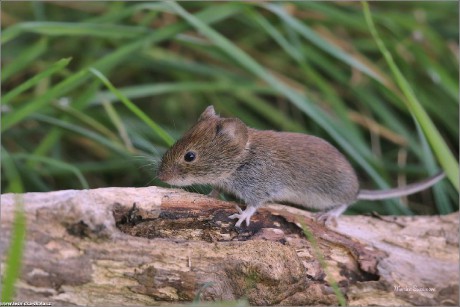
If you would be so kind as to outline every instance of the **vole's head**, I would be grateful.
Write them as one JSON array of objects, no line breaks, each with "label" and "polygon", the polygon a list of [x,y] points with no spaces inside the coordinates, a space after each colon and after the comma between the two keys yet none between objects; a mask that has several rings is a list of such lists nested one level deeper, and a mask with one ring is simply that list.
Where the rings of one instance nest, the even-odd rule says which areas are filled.
[{"label": "vole's head", "polygon": [[214,184],[223,180],[237,168],[245,153],[245,148],[248,141],[248,128],[243,122],[236,118],[220,118],[215,112],[213,106],[209,106],[201,115],[197,123],[163,155],[157,178],[172,185],[183,186],[194,184]]}]

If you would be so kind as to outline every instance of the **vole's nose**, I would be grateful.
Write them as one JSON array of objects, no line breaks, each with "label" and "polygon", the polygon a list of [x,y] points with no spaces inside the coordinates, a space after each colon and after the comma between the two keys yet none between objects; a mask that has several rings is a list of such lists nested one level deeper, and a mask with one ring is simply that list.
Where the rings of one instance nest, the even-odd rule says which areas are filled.
[{"label": "vole's nose", "polygon": [[163,170],[159,170],[158,175],[157,173],[157,178],[162,181],[165,182],[169,181],[167,180],[170,179],[171,179],[171,175],[170,172],[165,171]]},{"label": "vole's nose", "polygon": [[164,182],[168,183],[168,181],[172,180],[175,176],[177,172],[177,167],[167,168],[163,168],[161,166],[157,174],[157,178]]}]

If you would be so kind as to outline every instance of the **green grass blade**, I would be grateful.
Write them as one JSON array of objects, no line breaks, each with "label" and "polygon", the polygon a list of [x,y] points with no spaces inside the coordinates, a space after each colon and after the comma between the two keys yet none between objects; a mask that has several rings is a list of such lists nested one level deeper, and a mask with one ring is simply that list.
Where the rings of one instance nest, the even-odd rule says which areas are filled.
[{"label": "green grass blade", "polygon": [[373,71],[363,63],[351,55],[342,50],[325,40],[307,26],[296,19],[289,14],[278,4],[267,4],[263,6],[277,15],[284,21],[292,28],[299,32],[303,37],[307,39],[320,48],[324,51],[362,72],[381,83],[386,84],[385,80],[381,78],[378,74]]},{"label": "green grass blade", "polygon": [[105,136],[115,142],[119,141],[118,140],[117,135],[108,128],[97,120],[85,113],[69,106],[61,106],[57,104],[54,106],[65,114],[69,115],[70,118],[73,118],[95,131]]},{"label": "green grass blade", "polygon": [[43,115],[38,114],[33,116],[33,118],[39,121],[58,127],[65,129],[71,132],[79,134],[100,144],[123,156],[127,156],[128,154],[122,146],[118,143],[114,143],[110,141],[104,137],[94,132],[87,129],[64,121],[59,119]]},{"label": "green grass blade", "polygon": [[2,105],[6,105],[15,97],[21,93],[34,86],[43,79],[48,77],[61,70],[67,66],[71,60],[71,58],[65,58],[67,59],[62,59],[52,64],[50,67],[31,78],[16,87],[5,95],[2,99]]},{"label": "green grass blade", "polygon": [[14,60],[6,66],[2,67],[1,80],[3,82],[7,80],[12,76],[31,64],[31,63],[44,54],[47,49],[47,39],[40,39],[35,43],[31,45],[27,48],[25,48],[15,56]]},{"label": "green grass blade", "polygon": [[266,120],[271,122],[276,125],[282,130],[292,131],[299,132],[306,132],[302,125],[294,121],[285,114],[281,112],[275,107],[268,103],[264,100],[258,97],[258,95],[248,91],[236,91],[234,95],[252,109],[263,116]]},{"label": "green grass blade", "polygon": [[292,45],[263,15],[253,11],[248,11],[251,15],[252,19],[260,25],[285,51],[287,53],[294,59],[298,62],[302,62],[304,57],[304,56],[299,49]]},{"label": "green grass blade", "polygon": [[[433,188],[433,194],[436,200],[436,207],[439,214],[447,214],[454,211],[454,209],[450,201],[448,196],[444,191],[443,185],[445,183],[443,181],[436,184]],[[424,162],[427,166],[431,173],[431,175],[435,175],[438,171],[438,167],[437,167],[435,158],[419,124],[415,121],[416,126],[419,137],[420,138],[424,154]]]},{"label": "green grass blade", "polygon": [[71,22],[26,22],[14,25],[2,32],[1,43],[3,44],[10,41],[23,33],[33,33],[51,36],[87,36],[98,37],[106,39],[118,39],[135,38],[148,33],[149,29],[144,27],[127,26],[123,26],[111,24],[98,24]]},{"label": "green grass blade", "polygon": [[336,296],[340,306],[346,306],[347,304],[346,300],[337,283],[332,275],[328,271],[327,264],[321,251],[319,247],[316,239],[313,234],[308,227],[304,224],[302,224],[302,229],[306,238],[310,242],[315,256],[320,265],[323,269],[330,284]]},{"label": "green grass blade", "polygon": [[112,103],[105,100],[103,100],[102,103],[105,110],[108,116],[116,128],[121,139],[122,139],[125,146],[130,152],[135,152],[135,150],[132,143],[130,138],[129,137],[128,132],[121,118],[114,107],[113,107]]},{"label": "green grass blade", "polygon": [[[221,67],[212,63],[196,62],[190,61],[179,53],[175,53],[170,50],[164,50],[160,47],[153,47],[144,51],[143,54],[148,60],[155,61],[157,64],[155,68],[163,71],[172,72],[185,72],[196,75],[198,77],[204,76],[213,78],[217,80],[222,79],[226,79],[235,81],[239,81],[243,84],[245,80],[241,79],[247,77],[238,72]],[[197,44],[188,44],[192,48],[196,48]],[[181,44],[188,45],[181,40]]]},{"label": "green grass blade", "polygon": [[14,219],[11,231],[11,236],[9,250],[8,250],[5,262],[5,267],[2,278],[1,302],[12,302],[14,298],[15,285],[20,275],[22,265],[23,251],[26,232],[26,219],[23,207],[23,203],[22,194],[24,190],[22,182],[18,171],[13,160],[7,151],[1,146],[1,154],[4,161],[2,165],[5,175],[9,182],[9,185],[6,191],[17,193],[15,196],[15,208]]},{"label": "green grass blade", "polygon": [[[88,69],[84,69],[62,81],[48,91],[42,96],[37,98],[26,105],[4,116],[1,125],[1,132],[5,131],[20,121],[46,106],[49,102],[58,97],[79,86],[89,78]],[[107,70],[119,64],[120,60],[132,54],[150,43],[157,43],[163,40],[170,38],[184,30],[188,27],[186,24],[180,23],[161,28],[153,33],[120,48],[98,61],[91,66],[102,71]],[[198,13],[196,17],[206,23],[213,23],[229,17],[238,12],[238,10],[229,6],[220,6],[219,10],[216,10],[211,7]]]},{"label": "green grass blade", "polygon": [[[273,93],[273,90],[268,88],[249,83],[237,84],[230,82],[223,81],[213,82],[198,82],[190,81],[188,82],[178,82],[154,84],[145,84],[121,88],[117,90],[125,97],[130,99],[147,97],[157,95],[180,92],[232,92],[236,90],[250,90],[255,92],[264,94]],[[100,104],[100,101],[105,100],[112,102],[119,101],[119,99],[115,94],[110,91],[101,91],[89,102],[94,105],[96,104]]]},{"label": "green grass blade", "polygon": [[33,155],[33,154],[18,153],[12,156],[13,159],[18,159],[39,162],[51,165],[52,166],[74,174],[80,183],[83,189],[89,189],[89,185],[88,183],[79,169],[75,167],[71,164],[67,163],[51,158]]},{"label": "green grass blade", "polygon": [[119,91],[114,87],[111,83],[101,72],[94,68],[90,68],[90,71],[105,84],[108,89],[132,112],[146,124],[164,141],[166,145],[170,146],[174,143],[174,139],[164,130],[157,124],[152,120],[140,109],[133,103],[128,99]]},{"label": "green grass blade", "polygon": [[[60,138],[62,134],[62,130],[57,128],[52,128],[51,130],[35,149],[33,152],[33,154],[42,156],[46,154],[54,145]],[[78,110],[83,108],[87,104],[89,100],[97,91],[99,87],[100,81],[95,81],[85,88],[80,95],[77,96],[72,106]],[[33,167],[33,163],[29,163],[28,165]],[[65,119],[65,116],[60,117]]]},{"label": "green grass blade", "polygon": [[16,109],[12,112],[6,114],[3,118],[1,125],[1,133],[7,130],[17,123],[45,107],[54,99],[83,83],[87,77],[87,71],[83,70],[61,82],[52,88],[43,95],[37,98],[21,107]]},{"label": "green grass blade", "polygon": [[394,76],[398,85],[404,96],[404,101],[408,109],[420,125],[438,159],[438,160],[450,181],[456,187],[457,191],[460,190],[460,182],[459,165],[439,132],[422,106],[419,102],[412,89],[394,61],[392,56],[379,36],[374,24],[369,7],[367,2],[362,2],[365,18],[371,33]]},{"label": "green grass blade", "polygon": [[[354,139],[356,143],[361,139],[355,126],[351,123],[347,114],[348,108],[340,98],[336,95],[334,90],[329,83],[325,81],[321,75],[317,71],[307,64],[308,63],[306,54],[301,52],[302,48],[292,45],[265,17],[253,10],[247,10],[248,16],[258,23],[280,46],[288,54],[299,64],[299,68],[304,75],[305,81],[313,83],[317,87],[326,95],[325,100],[327,100],[337,114],[341,119],[344,126],[346,125],[346,129],[342,130],[347,132],[347,137],[350,139]],[[359,145],[355,144],[355,145],[360,147],[360,151],[365,155],[366,147],[364,144]]]},{"label": "green grass blade", "polygon": [[12,227],[10,244],[5,265],[5,270],[3,278],[1,298],[1,302],[9,302],[13,301],[15,289],[14,289],[16,282],[19,278],[21,270],[25,237],[26,235],[26,219],[23,207],[22,193],[15,195],[15,215]]},{"label": "green grass blade", "polygon": [[[147,10],[151,10],[153,14],[148,14],[142,21],[137,23],[142,25],[147,24],[151,16],[155,16],[160,12],[169,12],[168,8],[164,4],[160,2],[147,2],[134,5],[124,5],[123,9],[120,4],[119,7],[112,7],[105,14],[87,19],[85,22],[93,23],[109,23],[113,24],[119,22],[123,19],[133,15],[140,11]],[[122,1],[118,3],[123,3]]]},{"label": "green grass blade", "polygon": [[[84,83],[89,77],[89,73],[87,69],[83,69],[62,81],[48,91],[43,95],[35,99],[29,103],[11,113],[5,115],[2,121],[1,131],[4,132],[12,126],[46,106],[51,101]],[[94,67],[101,69],[108,69],[120,63],[120,60],[126,57],[144,46],[146,40],[138,40],[117,50],[100,60],[94,63]]]},{"label": "green grass blade", "polygon": [[1,166],[5,176],[9,183],[7,188],[5,190],[10,193],[22,193],[24,190],[23,184],[18,170],[17,169],[14,161],[8,152],[1,146],[1,157],[2,161]]}]

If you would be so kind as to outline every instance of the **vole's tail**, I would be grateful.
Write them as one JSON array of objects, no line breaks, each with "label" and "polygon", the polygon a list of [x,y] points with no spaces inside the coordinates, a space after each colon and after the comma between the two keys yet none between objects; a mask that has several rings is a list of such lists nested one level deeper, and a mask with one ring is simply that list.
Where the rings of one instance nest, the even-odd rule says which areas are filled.
[{"label": "vole's tail", "polygon": [[444,171],[437,174],[422,181],[408,185],[403,187],[385,190],[360,190],[357,198],[360,200],[380,200],[384,199],[395,198],[405,196],[419,192],[432,186],[445,177]]}]

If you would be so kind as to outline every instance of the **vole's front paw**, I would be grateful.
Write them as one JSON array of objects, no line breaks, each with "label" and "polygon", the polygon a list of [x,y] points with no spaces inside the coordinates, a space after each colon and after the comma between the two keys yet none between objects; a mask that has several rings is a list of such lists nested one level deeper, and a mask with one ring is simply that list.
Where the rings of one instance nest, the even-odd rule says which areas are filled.
[{"label": "vole's front paw", "polygon": [[236,227],[240,227],[243,221],[246,221],[247,226],[251,225],[250,224],[250,219],[257,209],[255,207],[249,206],[243,211],[239,206],[235,206],[238,211],[238,213],[234,214],[229,216],[229,218],[233,219],[237,218],[238,220],[235,225]]}]

